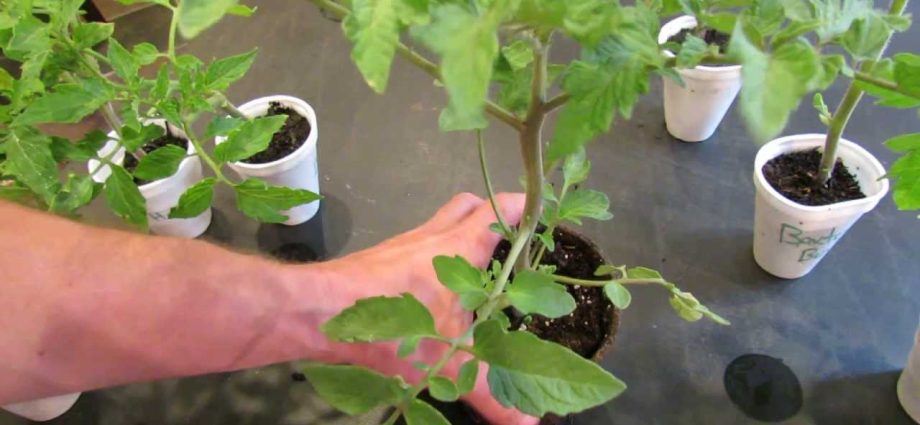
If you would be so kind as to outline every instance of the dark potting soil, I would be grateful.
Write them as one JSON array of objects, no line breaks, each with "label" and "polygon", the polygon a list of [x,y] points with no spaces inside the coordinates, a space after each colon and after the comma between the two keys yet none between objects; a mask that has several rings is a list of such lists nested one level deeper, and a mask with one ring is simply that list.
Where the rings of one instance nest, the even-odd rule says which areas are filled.
[{"label": "dark potting soil", "polygon": [[[566,285],[569,292],[576,300],[576,308],[571,315],[555,319],[551,319],[538,315],[532,315],[530,321],[526,325],[523,317],[516,317],[510,309],[505,311],[512,320],[512,329],[527,330],[540,338],[566,346],[586,358],[590,358],[603,349],[605,344],[610,342],[614,308],[612,304],[604,295],[601,287],[578,287]],[[583,279],[598,279],[593,273],[604,261],[599,252],[589,244],[575,235],[557,228],[553,234],[556,245],[555,251],[545,253],[541,264],[557,266],[556,274]],[[420,398],[435,407],[454,425],[488,425],[487,421],[471,408],[462,402],[445,403],[434,399],[426,392],[420,393]],[[510,249],[510,242],[502,241],[493,253],[493,260],[505,261]],[[550,414],[542,419],[541,425],[560,424],[565,419]],[[396,424],[406,424],[401,418]]]},{"label": "dark potting soil", "polygon": [[306,140],[312,130],[308,120],[293,109],[283,105],[278,102],[270,102],[266,116],[283,115],[287,115],[287,119],[281,129],[273,135],[272,139],[268,147],[264,150],[242,161],[246,163],[257,164],[272,162],[283,158],[292,153],[305,143]]},{"label": "dark potting soil", "polygon": [[825,185],[815,185],[815,178],[820,167],[821,153],[818,149],[813,149],[783,154],[772,159],[765,164],[762,169],[763,175],[773,188],[789,199],[803,205],[814,206],[827,205],[850,200],[865,198],[865,194],[861,190],[857,180],[840,159],[837,160],[829,182]]},{"label": "dark potting soil", "polygon": [[[148,154],[159,148],[169,145],[174,145],[186,150],[188,149],[188,140],[175,136],[168,132],[166,134],[145,144],[141,147],[145,154]],[[126,153],[123,163],[123,167],[129,172],[133,172],[136,168],[138,164],[138,160],[133,153]],[[134,181],[138,186],[146,184],[151,182],[141,179],[135,177]]]},{"label": "dark potting soil", "polygon": [[[589,358],[602,348],[610,333],[612,322],[613,305],[604,295],[602,288],[566,285],[568,292],[575,298],[577,307],[570,315],[555,319],[551,319],[538,315],[533,315],[530,322],[525,324],[523,316],[515,318],[513,314],[508,314],[512,319],[512,329],[526,330],[541,338],[567,347],[585,358]],[[553,234],[556,246],[554,251],[545,253],[541,264],[557,266],[556,274],[586,280],[599,279],[594,276],[594,271],[605,262],[598,252],[577,236],[557,228]],[[511,244],[503,240],[493,254],[493,258],[503,262],[507,256]]]},{"label": "dark potting soil", "polygon": [[703,39],[708,45],[718,45],[720,53],[724,53],[727,51],[730,39],[730,35],[713,29],[704,28],[701,35],[696,28],[686,28],[668,38],[668,42],[674,42],[679,44],[683,43],[688,35],[692,34]]}]

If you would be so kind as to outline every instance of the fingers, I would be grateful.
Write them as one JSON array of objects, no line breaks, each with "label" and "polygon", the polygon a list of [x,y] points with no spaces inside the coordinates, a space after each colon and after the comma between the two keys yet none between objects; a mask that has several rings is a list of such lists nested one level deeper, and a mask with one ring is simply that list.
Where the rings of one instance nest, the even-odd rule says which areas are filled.
[{"label": "fingers", "polygon": [[427,222],[422,227],[427,231],[435,232],[444,230],[455,226],[466,218],[481,206],[488,203],[483,199],[471,193],[465,192],[456,195],[437,211],[433,217]]},{"label": "fingers", "polygon": [[[513,226],[518,224],[522,216],[525,202],[525,195],[522,193],[500,193],[496,195],[496,202],[509,226]],[[467,217],[464,221],[464,226],[470,226],[474,229],[483,228],[487,228],[491,223],[498,222],[490,202],[484,201],[474,212]]]}]

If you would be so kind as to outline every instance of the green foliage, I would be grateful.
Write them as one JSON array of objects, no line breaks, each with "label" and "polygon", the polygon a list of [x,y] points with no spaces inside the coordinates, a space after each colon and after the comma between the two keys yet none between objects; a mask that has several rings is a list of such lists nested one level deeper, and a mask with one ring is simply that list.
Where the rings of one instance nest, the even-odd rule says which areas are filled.
[{"label": "green foliage", "polygon": [[266,149],[271,141],[273,134],[282,127],[287,117],[286,115],[276,115],[256,118],[245,122],[229,133],[226,140],[215,148],[214,153],[215,158],[220,161],[231,162],[244,160]]},{"label": "green foliage", "polygon": [[459,370],[457,381],[457,387],[461,396],[471,392],[474,388],[479,371],[479,360],[473,359],[464,363]]},{"label": "green foliage", "polygon": [[503,406],[516,408],[527,414],[540,417],[550,412],[561,415],[581,411],[607,401],[625,390],[625,384],[594,363],[561,346],[541,340],[527,332],[506,332],[497,321],[487,321],[476,327],[474,337],[474,348],[477,357],[489,363],[488,381],[493,395]]},{"label": "green foliage", "polygon": [[214,186],[217,181],[215,178],[210,177],[204,179],[189,187],[181,196],[176,206],[170,209],[169,218],[189,218],[196,217],[205,211],[210,207],[214,193]]},{"label": "green foliage", "polygon": [[899,209],[904,210],[913,210],[920,209],[920,133],[914,133],[891,138],[885,142],[886,146],[893,151],[903,154],[889,169],[889,176],[894,178],[893,197]]},{"label": "green foliage", "polygon": [[370,87],[380,94],[385,90],[389,78],[389,74],[399,35],[399,21],[397,11],[397,3],[402,3],[408,0],[356,0],[352,2],[352,12],[343,22],[343,28],[347,37],[355,44],[352,50],[352,58]]},{"label": "green foliage", "polygon": [[319,195],[307,190],[268,185],[263,181],[254,178],[250,178],[233,186],[237,196],[237,206],[245,215],[260,221],[270,223],[280,223],[286,221],[287,217],[281,214],[281,211],[321,199]]},{"label": "green foliage", "polygon": [[496,32],[507,2],[492,2],[482,16],[476,16],[464,7],[448,4],[435,8],[432,12],[432,21],[430,25],[418,28],[414,35],[441,57],[441,78],[449,96],[448,105],[439,118],[440,127],[445,131],[478,129],[487,127],[487,122],[482,113],[492,74],[493,64],[499,49],[498,37]]},{"label": "green foliage", "polygon": [[204,85],[207,90],[223,91],[227,89],[231,84],[244,76],[248,71],[254,62],[256,54],[256,49],[245,53],[216,60],[208,66],[205,76]]},{"label": "green foliage", "polygon": [[404,392],[404,383],[399,379],[387,377],[365,368],[353,366],[312,364],[304,369],[304,374],[321,397],[336,409],[351,415],[363,414],[380,405],[396,404]]},{"label": "green foliage", "polygon": [[620,309],[626,309],[630,305],[632,297],[630,292],[624,285],[614,282],[603,286],[605,295],[610,299],[614,306]]},{"label": "green foliage", "polygon": [[183,0],[179,2],[178,13],[178,27],[181,34],[186,38],[193,38],[200,34],[204,30],[217,23],[224,15],[232,10],[240,10],[237,7],[237,0]]},{"label": "green foliage", "polygon": [[133,175],[138,178],[150,181],[161,179],[173,175],[187,154],[185,150],[178,146],[172,145],[168,145],[157,149],[142,157],[139,161],[137,166],[133,172]]},{"label": "green foliage", "polygon": [[768,55],[755,46],[738,26],[731,38],[730,53],[743,64],[742,77],[745,83],[741,95],[741,107],[746,116],[748,125],[758,141],[766,141],[776,135],[785,127],[789,114],[796,109],[802,97],[812,88],[814,76],[819,74],[821,67],[818,56],[807,42],[801,41],[784,44]]},{"label": "green foliage", "polygon": [[480,271],[463,258],[459,256],[452,257],[438,256],[433,259],[433,265],[439,281],[449,289],[459,295],[461,303],[465,309],[472,311],[479,307],[488,297],[488,293],[485,288]]},{"label": "green foliage", "polygon": [[524,270],[516,275],[506,294],[510,302],[516,309],[525,314],[539,314],[551,318],[562,317],[572,312],[576,306],[575,300],[568,292],[565,287],[554,282],[551,277],[539,272],[528,270]]},{"label": "green foliage", "polygon": [[344,310],[324,324],[321,329],[332,340],[344,342],[368,342],[392,340],[406,337],[425,336],[436,336],[437,332],[434,326],[434,320],[426,307],[410,294],[404,294],[400,297],[376,297],[359,300],[355,305]]},{"label": "green foliage", "polygon": [[141,228],[147,228],[147,217],[144,198],[134,183],[133,178],[125,169],[117,165],[110,165],[111,174],[105,183],[104,190],[105,199],[109,207],[119,216],[127,222]]},{"label": "green foliage", "polygon": [[449,379],[441,376],[435,376],[428,379],[428,381],[430,394],[436,399],[441,401],[448,402],[456,401],[459,397],[459,391],[455,383]]},{"label": "green foliage", "polygon": [[107,86],[96,80],[86,80],[79,84],[68,83],[56,85],[53,91],[49,92],[32,102],[12,124],[19,126],[29,126],[47,123],[76,123],[94,112],[111,99],[112,94]]},{"label": "green foliage", "polygon": [[407,425],[450,425],[449,421],[437,410],[428,404],[418,399],[414,399],[410,403],[405,415]]}]

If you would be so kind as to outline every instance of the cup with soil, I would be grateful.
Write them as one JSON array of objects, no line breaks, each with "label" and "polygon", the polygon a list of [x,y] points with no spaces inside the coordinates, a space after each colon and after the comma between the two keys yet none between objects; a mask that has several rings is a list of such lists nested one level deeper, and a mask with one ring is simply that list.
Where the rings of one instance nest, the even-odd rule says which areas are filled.
[{"label": "cup with soil", "polygon": [[[172,219],[168,218],[170,209],[177,205],[180,197],[188,188],[203,179],[201,161],[195,154],[194,146],[186,139],[182,130],[170,126],[163,135],[142,145],[140,149],[146,154],[168,145],[174,145],[186,150],[188,156],[182,160],[176,172],[171,176],[153,181],[147,181],[137,178],[133,179],[145,199],[149,226],[152,233],[160,235],[188,238],[196,238],[205,232],[210,224],[212,216],[210,207],[198,216],[184,219]],[[122,147],[113,157],[112,161],[122,166],[131,173],[138,165],[138,157],[133,153],[126,153]],[[118,146],[116,142],[118,135],[114,132],[109,132],[110,141],[97,153],[101,156],[105,156]],[[107,166],[92,177],[102,183],[111,174]],[[167,128],[164,120],[151,120],[150,124]],[[92,172],[98,164],[97,160],[88,161],[88,168]]]},{"label": "cup with soil", "polygon": [[[273,135],[271,142],[267,148],[249,158],[228,165],[243,178],[253,177],[261,179],[272,185],[308,190],[318,194],[319,190],[317,151],[318,130],[315,113],[312,107],[301,99],[289,96],[276,95],[259,98],[244,104],[238,108],[244,114],[249,117],[257,117],[275,115],[287,115],[287,119],[281,129]],[[281,212],[289,219],[282,224],[291,225],[301,224],[312,218],[319,211],[319,200]],[[225,138],[217,137],[216,144],[224,143]]]},{"label": "cup with soil", "polygon": [[866,150],[853,142],[841,139],[838,146],[838,160],[829,183],[823,186],[815,184],[815,176],[818,172],[825,134],[803,134],[784,137],[769,142],[759,150],[754,163],[755,204],[754,257],[760,267],[777,277],[792,279],[803,276],[810,272],[832,247],[863,214],[873,209],[890,188],[883,165]]},{"label": "cup with soil", "polygon": [[[576,309],[569,315],[554,319],[538,315],[524,317],[509,307],[505,312],[511,319],[511,330],[527,330],[540,338],[565,346],[585,358],[600,362],[613,344],[619,323],[619,312],[605,296],[601,287],[565,286],[576,301]],[[598,247],[587,238],[568,228],[561,227],[554,230],[555,250],[544,254],[541,264],[557,266],[556,274],[581,279],[598,279],[593,273],[599,266],[607,263]],[[473,409],[461,401],[448,403],[435,400],[425,392],[419,396],[438,409],[454,425],[487,425],[490,424]],[[503,240],[493,253],[493,259],[503,262],[509,253],[510,243]],[[556,425],[562,423],[565,418],[549,414],[541,419],[540,425]]]},{"label": "cup with soil", "polygon": [[[698,142],[708,139],[715,132],[741,88],[741,65],[724,65],[704,63],[692,69],[677,69],[685,84],[684,88],[670,78],[664,78],[664,102],[666,126],[669,133],[677,139],[687,142]],[[729,35],[712,29],[698,27],[696,19],[692,16],[685,15],[674,19],[662,26],[658,36],[659,45],[669,42],[682,43],[689,34],[696,35],[711,45],[717,45],[722,53],[728,49]],[[674,57],[673,52],[665,51],[665,56]]]}]

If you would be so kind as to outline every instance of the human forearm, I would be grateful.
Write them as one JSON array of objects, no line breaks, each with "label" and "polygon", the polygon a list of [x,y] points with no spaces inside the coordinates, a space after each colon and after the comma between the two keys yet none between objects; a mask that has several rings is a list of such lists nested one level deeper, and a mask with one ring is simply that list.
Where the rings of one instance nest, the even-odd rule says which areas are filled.
[{"label": "human forearm", "polygon": [[239,369],[301,358],[317,358],[329,361],[351,360],[355,353],[338,350],[323,339],[317,328],[322,322],[366,294],[333,266],[283,266],[264,258],[235,253],[203,242],[153,237],[90,227],[0,202],[0,319],[0,354],[0,403],[145,380]]}]

